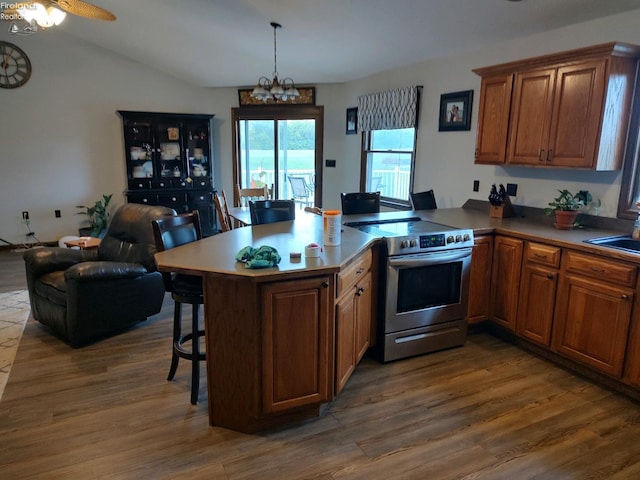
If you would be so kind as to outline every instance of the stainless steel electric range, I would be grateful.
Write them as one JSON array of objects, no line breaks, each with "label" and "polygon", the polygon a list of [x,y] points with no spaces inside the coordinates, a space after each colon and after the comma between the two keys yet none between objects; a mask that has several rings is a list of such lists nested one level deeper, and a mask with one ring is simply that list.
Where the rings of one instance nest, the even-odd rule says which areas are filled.
[{"label": "stainless steel electric range", "polygon": [[470,267],[474,240],[472,229],[453,229],[447,226],[410,217],[402,219],[345,223],[346,225],[385,239],[384,265],[380,291],[383,297],[383,305],[379,328],[378,348],[380,360],[384,362],[463,345],[467,335],[467,314]]}]

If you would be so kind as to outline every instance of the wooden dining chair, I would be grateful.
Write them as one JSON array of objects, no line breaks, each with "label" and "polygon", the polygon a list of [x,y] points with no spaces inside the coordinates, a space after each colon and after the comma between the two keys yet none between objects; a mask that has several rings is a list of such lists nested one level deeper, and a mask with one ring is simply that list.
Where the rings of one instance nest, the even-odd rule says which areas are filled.
[{"label": "wooden dining chair", "polygon": [[252,225],[258,225],[291,220],[295,220],[295,204],[293,200],[259,200],[249,202]]},{"label": "wooden dining chair", "polygon": [[344,215],[354,214],[377,213],[380,211],[380,192],[360,192],[344,193],[341,193],[341,199],[342,211]]},{"label": "wooden dining chair", "polygon": [[433,189],[427,191],[421,192],[411,193],[410,198],[413,210],[420,210],[437,209],[437,205]]},{"label": "wooden dining chair", "polygon": [[222,190],[220,195],[216,192],[214,195],[214,202],[220,225],[222,232],[231,231],[233,227],[226,200],[226,196],[224,190]]},{"label": "wooden dining chair", "polygon": [[247,207],[249,201],[254,200],[265,200],[269,199],[269,193],[268,188],[266,185],[262,187],[254,188],[241,188],[239,184],[236,184],[236,197],[235,206]]}]

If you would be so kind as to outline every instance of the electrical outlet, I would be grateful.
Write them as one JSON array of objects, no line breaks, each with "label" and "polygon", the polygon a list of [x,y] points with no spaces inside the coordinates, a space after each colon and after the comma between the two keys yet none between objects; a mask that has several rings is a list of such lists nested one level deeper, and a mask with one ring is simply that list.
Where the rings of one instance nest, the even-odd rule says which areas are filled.
[{"label": "electrical outlet", "polygon": [[29,220],[29,212],[27,211],[23,211],[22,214],[22,219],[25,220]]},{"label": "electrical outlet", "polygon": [[506,190],[508,195],[514,197],[517,195],[517,184],[507,183]]},{"label": "electrical outlet", "polygon": [[334,159],[326,159],[325,163],[326,167],[328,167],[332,168],[336,167],[336,160]]},{"label": "electrical outlet", "polygon": [[54,210],[55,219],[56,218],[61,218],[61,210]]},{"label": "electrical outlet", "polygon": [[479,180],[474,180],[473,183],[473,190],[474,192],[478,192],[479,190]]}]

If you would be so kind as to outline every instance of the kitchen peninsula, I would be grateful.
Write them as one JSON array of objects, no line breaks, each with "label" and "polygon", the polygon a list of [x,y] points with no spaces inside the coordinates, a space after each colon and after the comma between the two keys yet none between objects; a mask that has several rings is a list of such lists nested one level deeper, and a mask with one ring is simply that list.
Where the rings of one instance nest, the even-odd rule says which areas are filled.
[{"label": "kitchen peninsula", "polygon": [[[358,360],[348,353],[354,349],[340,349],[336,359],[334,321],[334,306],[337,298],[349,297],[351,289],[356,293],[360,281],[371,278],[370,271],[376,238],[354,229],[345,228],[340,246],[324,248],[319,258],[304,257],[304,246],[313,242],[322,244],[322,217],[297,211],[297,220],[237,229],[157,254],[155,258],[160,269],[204,276],[208,396],[210,424],[246,432],[254,431],[318,415],[321,407],[335,397],[334,370],[347,355],[353,368],[344,367],[350,374]],[[254,247],[268,245],[277,249],[283,259],[276,268],[248,269],[234,258],[236,253],[248,244]],[[371,309],[369,305],[367,317],[360,320],[366,324],[360,331],[365,334],[359,349],[363,354],[370,342]],[[363,298],[373,300],[370,284],[366,295],[351,296],[354,306]],[[302,252],[301,258],[289,257],[292,252]],[[350,338],[358,338],[356,332],[352,330]]]},{"label": "kitchen peninsula", "polygon": [[[204,277],[209,417],[210,424],[245,432],[252,432],[320,415],[323,406],[334,399],[353,371],[364,351],[376,342],[376,291],[379,274],[379,242],[376,237],[345,226],[340,247],[326,247],[319,258],[290,258],[290,252],[304,252],[304,246],[313,242],[322,243],[322,217],[299,212],[295,221],[240,228],[155,255],[159,269],[199,275]],[[555,230],[549,217],[496,219],[479,209],[456,208],[414,212],[390,212],[344,220],[381,219],[414,216],[451,227],[473,229],[476,240],[472,262],[469,319],[486,320],[552,355],[613,380],[620,386],[637,390],[640,385],[640,308],[631,308],[639,297],[637,275],[640,256],[586,243],[586,239],[624,233],[613,229]],[[276,268],[252,270],[235,261],[235,254],[245,246],[274,246],[283,258]],[[585,323],[575,305],[598,300],[598,308],[609,313],[603,317],[587,310]],[[536,315],[523,315],[544,305],[548,316]],[[591,344],[592,334],[600,338],[613,338],[611,342]],[[369,294],[357,295],[363,289]]]}]

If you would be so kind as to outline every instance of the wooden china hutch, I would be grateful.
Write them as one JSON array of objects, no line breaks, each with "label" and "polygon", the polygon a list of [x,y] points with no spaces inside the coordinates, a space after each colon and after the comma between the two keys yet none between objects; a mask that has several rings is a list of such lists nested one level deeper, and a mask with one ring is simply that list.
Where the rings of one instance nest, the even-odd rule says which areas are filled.
[{"label": "wooden china hutch", "polygon": [[214,115],[206,114],[185,114],[117,111],[123,122],[124,142],[124,152],[126,164],[127,182],[126,198],[128,203],[136,203],[167,206],[181,213],[199,210],[202,230],[205,236],[216,234],[216,220],[213,199],[211,121]]}]

